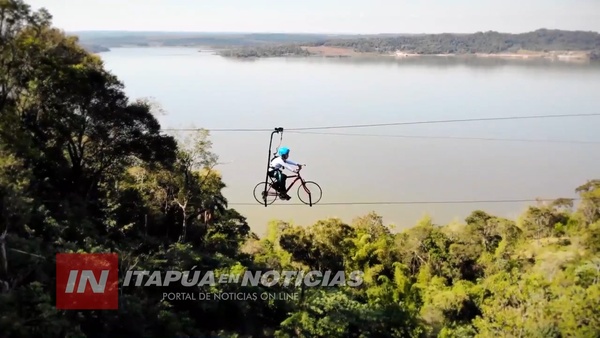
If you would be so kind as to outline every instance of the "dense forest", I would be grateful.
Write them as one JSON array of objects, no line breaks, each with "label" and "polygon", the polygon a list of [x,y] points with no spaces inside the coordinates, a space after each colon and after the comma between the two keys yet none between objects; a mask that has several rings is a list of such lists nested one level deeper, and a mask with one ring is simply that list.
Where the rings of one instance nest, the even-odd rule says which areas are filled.
[{"label": "dense forest", "polygon": [[315,46],[349,47],[359,52],[369,52],[388,53],[399,51],[421,54],[455,54],[516,52],[520,50],[539,51],[600,51],[600,34],[596,32],[570,31],[540,29],[532,32],[517,34],[511,34],[495,32],[480,32],[473,34],[432,34],[413,36],[383,37],[379,38],[375,37],[352,39],[335,39],[309,44]]},{"label": "dense forest", "polygon": [[[328,337],[600,337],[600,180],[591,180],[576,188],[581,200],[559,199],[551,203],[533,205],[517,220],[507,220],[477,209],[460,224],[436,225],[428,217],[406,231],[395,232],[374,212],[347,224],[337,219],[327,219],[305,227],[273,221],[265,238],[253,234],[244,216],[229,207],[221,190],[226,186],[214,167],[219,157],[211,151],[210,135],[204,131],[184,137],[162,134],[152,103],[127,98],[117,77],[104,69],[100,59],[81,48],[76,39],[51,26],[51,16],[45,11],[33,12],[20,0],[1,0],[0,5],[0,216],[0,338],[119,337]],[[118,252],[121,269],[189,271],[193,268],[223,272],[265,270],[325,270],[365,271],[364,283],[357,288],[348,286],[300,288],[300,298],[286,301],[161,301],[163,292],[182,288],[121,287],[118,311],[64,311],[55,309],[55,254],[59,252]],[[258,292],[267,288],[226,284],[194,288],[198,291]],[[284,286],[272,286],[268,289],[285,291]]]},{"label": "dense forest", "polygon": [[382,54],[388,54],[399,52],[428,55],[444,54],[465,55],[478,53],[483,54],[516,53],[523,50],[536,52],[571,51],[586,51],[591,59],[598,59],[600,55],[600,34],[593,32],[567,31],[541,29],[536,31],[522,34],[509,34],[494,32],[481,32],[473,34],[437,34],[393,36],[384,35],[380,36],[329,38],[314,42],[249,46],[231,48],[231,51],[222,52],[221,55],[228,56],[246,57],[250,55],[254,57],[274,57],[291,54],[299,57],[310,53],[301,49],[299,46],[312,47],[338,47],[347,48],[359,53]]},{"label": "dense forest", "polygon": [[252,46],[248,46],[233,48],[219,50],[218,54],[225,57],[242,58],[250,58],[273,57],[308,56],[312,55],[309,51],[298,45],[292,44],[289,45],[273,44],[268,45]]}]

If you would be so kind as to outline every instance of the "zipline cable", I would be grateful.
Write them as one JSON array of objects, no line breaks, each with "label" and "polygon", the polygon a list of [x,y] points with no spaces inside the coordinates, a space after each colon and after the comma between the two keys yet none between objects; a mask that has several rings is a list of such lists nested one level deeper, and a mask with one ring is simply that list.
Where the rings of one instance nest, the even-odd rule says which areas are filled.
[{"label": "zipline cable", "polygon": [[587,141],[567,140],[533,139],[521,139],[499,138],[473,137],[436,136],[418,136],[408,135],[386,134],[361,134],[349,133],[327,132],[296,131],[291,131],[288,133],[301,134],[323,135],[342,136],[374,137],[404,138],[413,139],[441,139],[445,140],[449,139],[460,140],[494,141],[517,142],[544,143],[578,144],[600,144],[600,141]]},{"label": "zipline cable", "polygon": [[600,116],[600,113],[582,113],[578,114],[571,114],[549,115],[518,116],[506,117],[475,118],[462,119],[432,120],[409,122],[383,123],[375,124],[365,124],[351,125],[331,126],[298,128],[288,128],[287,131],[319,130],[332,129],[366,128],[371,127],[382,127],[387,126],[408,125],[427,124],[448,123],[472,122],[483,121],[515,120],[528,119],[556,118],[575,117],[581,117]]},{"label": "zipline cable", "polygon": [[[476,204],[485,203],[489,204],[498,203],[514,203],[537,202],[552,202],[558,200],[580,201],[582,198],[575,197],[573,198],[539,198],[517,199],[513,199],[465,200],[449,200],[427,201],[374,201],[352,202],[327,202],[314,204],[313,207],[323,205],[333,206],[340,205],[406,205],[429,204]],[[228,202],[226,206],[259,206],[264,207],[263,204],[260,204],[256,202]],[[285,204],[271,204],[268,206],[307,206],[307,204],[301,203],[292,203],[282,202]],[[67,201],[61,200],[44,200],[41,202],[50,203],[62,203]],[[198,205],[188,204],[187,207],[198,207]]]},{"label": "zipline cable", "polygon": [[[313,206],[330,205],[328,206],[341,205],[404,205],[427,204],[474,204],[485,203],[489,204],[494,203],[513,203],[536,202],[549,202],[557,200],[555,199],[540,199],[507,199],[485,200],[451,200],[429,201],[392,201],[370,202],[330,202],[313,204]],[[227,203],[231,206],[261,206],[263,205],[256,202],[249,202],[245,203]],[[272,204],[269,206],[307,206],[303,203],[285,203],[283,204]],[[566,198],[567,200],[574,201],[580,200],[580,198]]]},{"label": "zipline cable", "polygon": [[[534,119],[557,118],[584,117],[600,116],[600,113],[577,113],[575,114],[541,115],[522,116],[469,118],[463,119],[429,120],[406,122],[395,122],[389,123],[367,124],[346,125],[328,126],[306,127],[294,128],[286,128],[285,131],[302,131],[317,130],[340,129],[363,128],[407,125],[430,124],[453,123],[474,122],[489,121],[512,120]],[[166,128],[161,131],[194,131],[207,130],[211,132],[271,132],[273,128],[216,128],[212,129],[204,128]]]}]

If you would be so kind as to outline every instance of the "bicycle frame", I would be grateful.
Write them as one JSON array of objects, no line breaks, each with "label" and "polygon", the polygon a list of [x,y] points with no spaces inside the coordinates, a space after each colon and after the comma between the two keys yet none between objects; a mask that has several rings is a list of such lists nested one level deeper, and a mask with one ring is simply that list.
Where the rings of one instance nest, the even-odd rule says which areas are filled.
[{"label": "bicycle frame", "polygon": [[[302,185],[303,185],[305,181],[304,181],[300,175],[291,175],[286,177],[288,178],[286,179],[295,178],[289,185],[286,189],[285,192],[288,193],[298,180],[299,181],[300,181]],[[272,183],[276,183],[275,179],[274,178],[270,178]]]},{"label": "bicycle frame", "polygon": [[[305,183],[306,182],[301,176],[299,172],[298,172],[294,175],[287,176],[287,179],[294,178],[295,178],[289,185],[285,190],[286,194],[288,193],[295,184],[296,182],[300,181],[302,186],[308,194],[309,198],[309,206],[312,206],[312,197],[310,191],[306,188]],[[276,182],[274,178],[266,176],[271,180],[272,185],[273,184],[277,183]],[[265,196],[267,195],[265,191]],[[278,193],[273,193],[276,194]]]}]

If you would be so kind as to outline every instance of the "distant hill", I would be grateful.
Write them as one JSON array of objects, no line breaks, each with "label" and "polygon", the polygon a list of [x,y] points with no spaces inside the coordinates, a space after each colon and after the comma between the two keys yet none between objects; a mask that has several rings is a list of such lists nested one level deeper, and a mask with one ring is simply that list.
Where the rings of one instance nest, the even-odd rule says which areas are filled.
[{"label": "distant hill", "polygon": [[83,31],[81,32],[68,32],[68,34],[78,36],[82,44],[110,47],[137,46],[210,46],[208,47],[240,46],[289,43],[318,43],[337,38],[354,38],[359,36],[332,35],[324,34],[296,34],[274,33],[201,33],[179,32],[140,32],[118,31]]},{"label": "distant hill", "polygon": [[110,51],[110,49],[104,46],[93,44],[80,43],[81,46],[89,52],[94,53],[106,52]]},{"label": "distant hill", "polygon": [[317,55],[333,57],[344,57],[364,55],[386,55],[407,56],[430,55],[469,55],[526,59],[531,58],[548,58],[569,61],[599,59],[600,55],[600,34],[593,32],[552,30],[541,29],[533,32],[518,34],[511,34],[495,32],[479,32],[472,34],[454,34],[394,35],[390,34],[326,39],[320,41],[273,46],[241,46],[220,52],[222,56],[243,58],[251,57],[304,56],[307,52],[312,55]]},{"label": "distant hill", "polygon": [[90,31],[70,32],[69,34],[78,36],[82,44],[95,52],[102,51],[115,47],[184,46],[197,47],[201,46],[223,50],[222,55],[262,57],[293,55],[303,55],[307,54],[299,47],[322,47],[345,48],[357,53],[386,54],[397,52],[426,55],[435,54],[488,54],[515,53],[523,50],[544,53],[556,51],[572,51],[585,52],[592,59],[600,56],[600,34],[595,32],[540,29],[532,32],[513,34],[490,31],[467,34],[444,33],[440,34],[367,34],[361,35],[262,33],[214,33],[192,32],[142,32],[120,31]]},{"label": "distant hill", "polygon": [[517,34],[500,33],[492,31],[469,34],[429,34],[417,36],[398,36],[366,37],[354,39],[331,39],[324,42],[317,42],[310,45],[317,46],[342,47],[351,48],[358,52],[368,52],[387,53],[399,51],[420,54],[457,54],[480,53],[509,53],[523,50],[544,52],[555,51],[600,51],[600,34],[596,32],[574,31],[540,29],[532,32]]}]

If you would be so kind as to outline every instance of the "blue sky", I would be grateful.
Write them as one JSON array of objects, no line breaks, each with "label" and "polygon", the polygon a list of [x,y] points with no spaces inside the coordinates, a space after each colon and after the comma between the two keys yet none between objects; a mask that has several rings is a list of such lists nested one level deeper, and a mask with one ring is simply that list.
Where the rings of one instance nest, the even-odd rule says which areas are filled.
[{"label": "blue sky", "polygon": [[445,32],[466,33],[491,30],[513,33],[535,30],[539,28],[600,31],[600,0],[368,0],[277,0],[61,0],[25,0],[35,9],[46,7],[54,17],[55,25],[67,31],[82,30],[131,30],[229,32],[301,32],[324,33],[436,33]]}]

